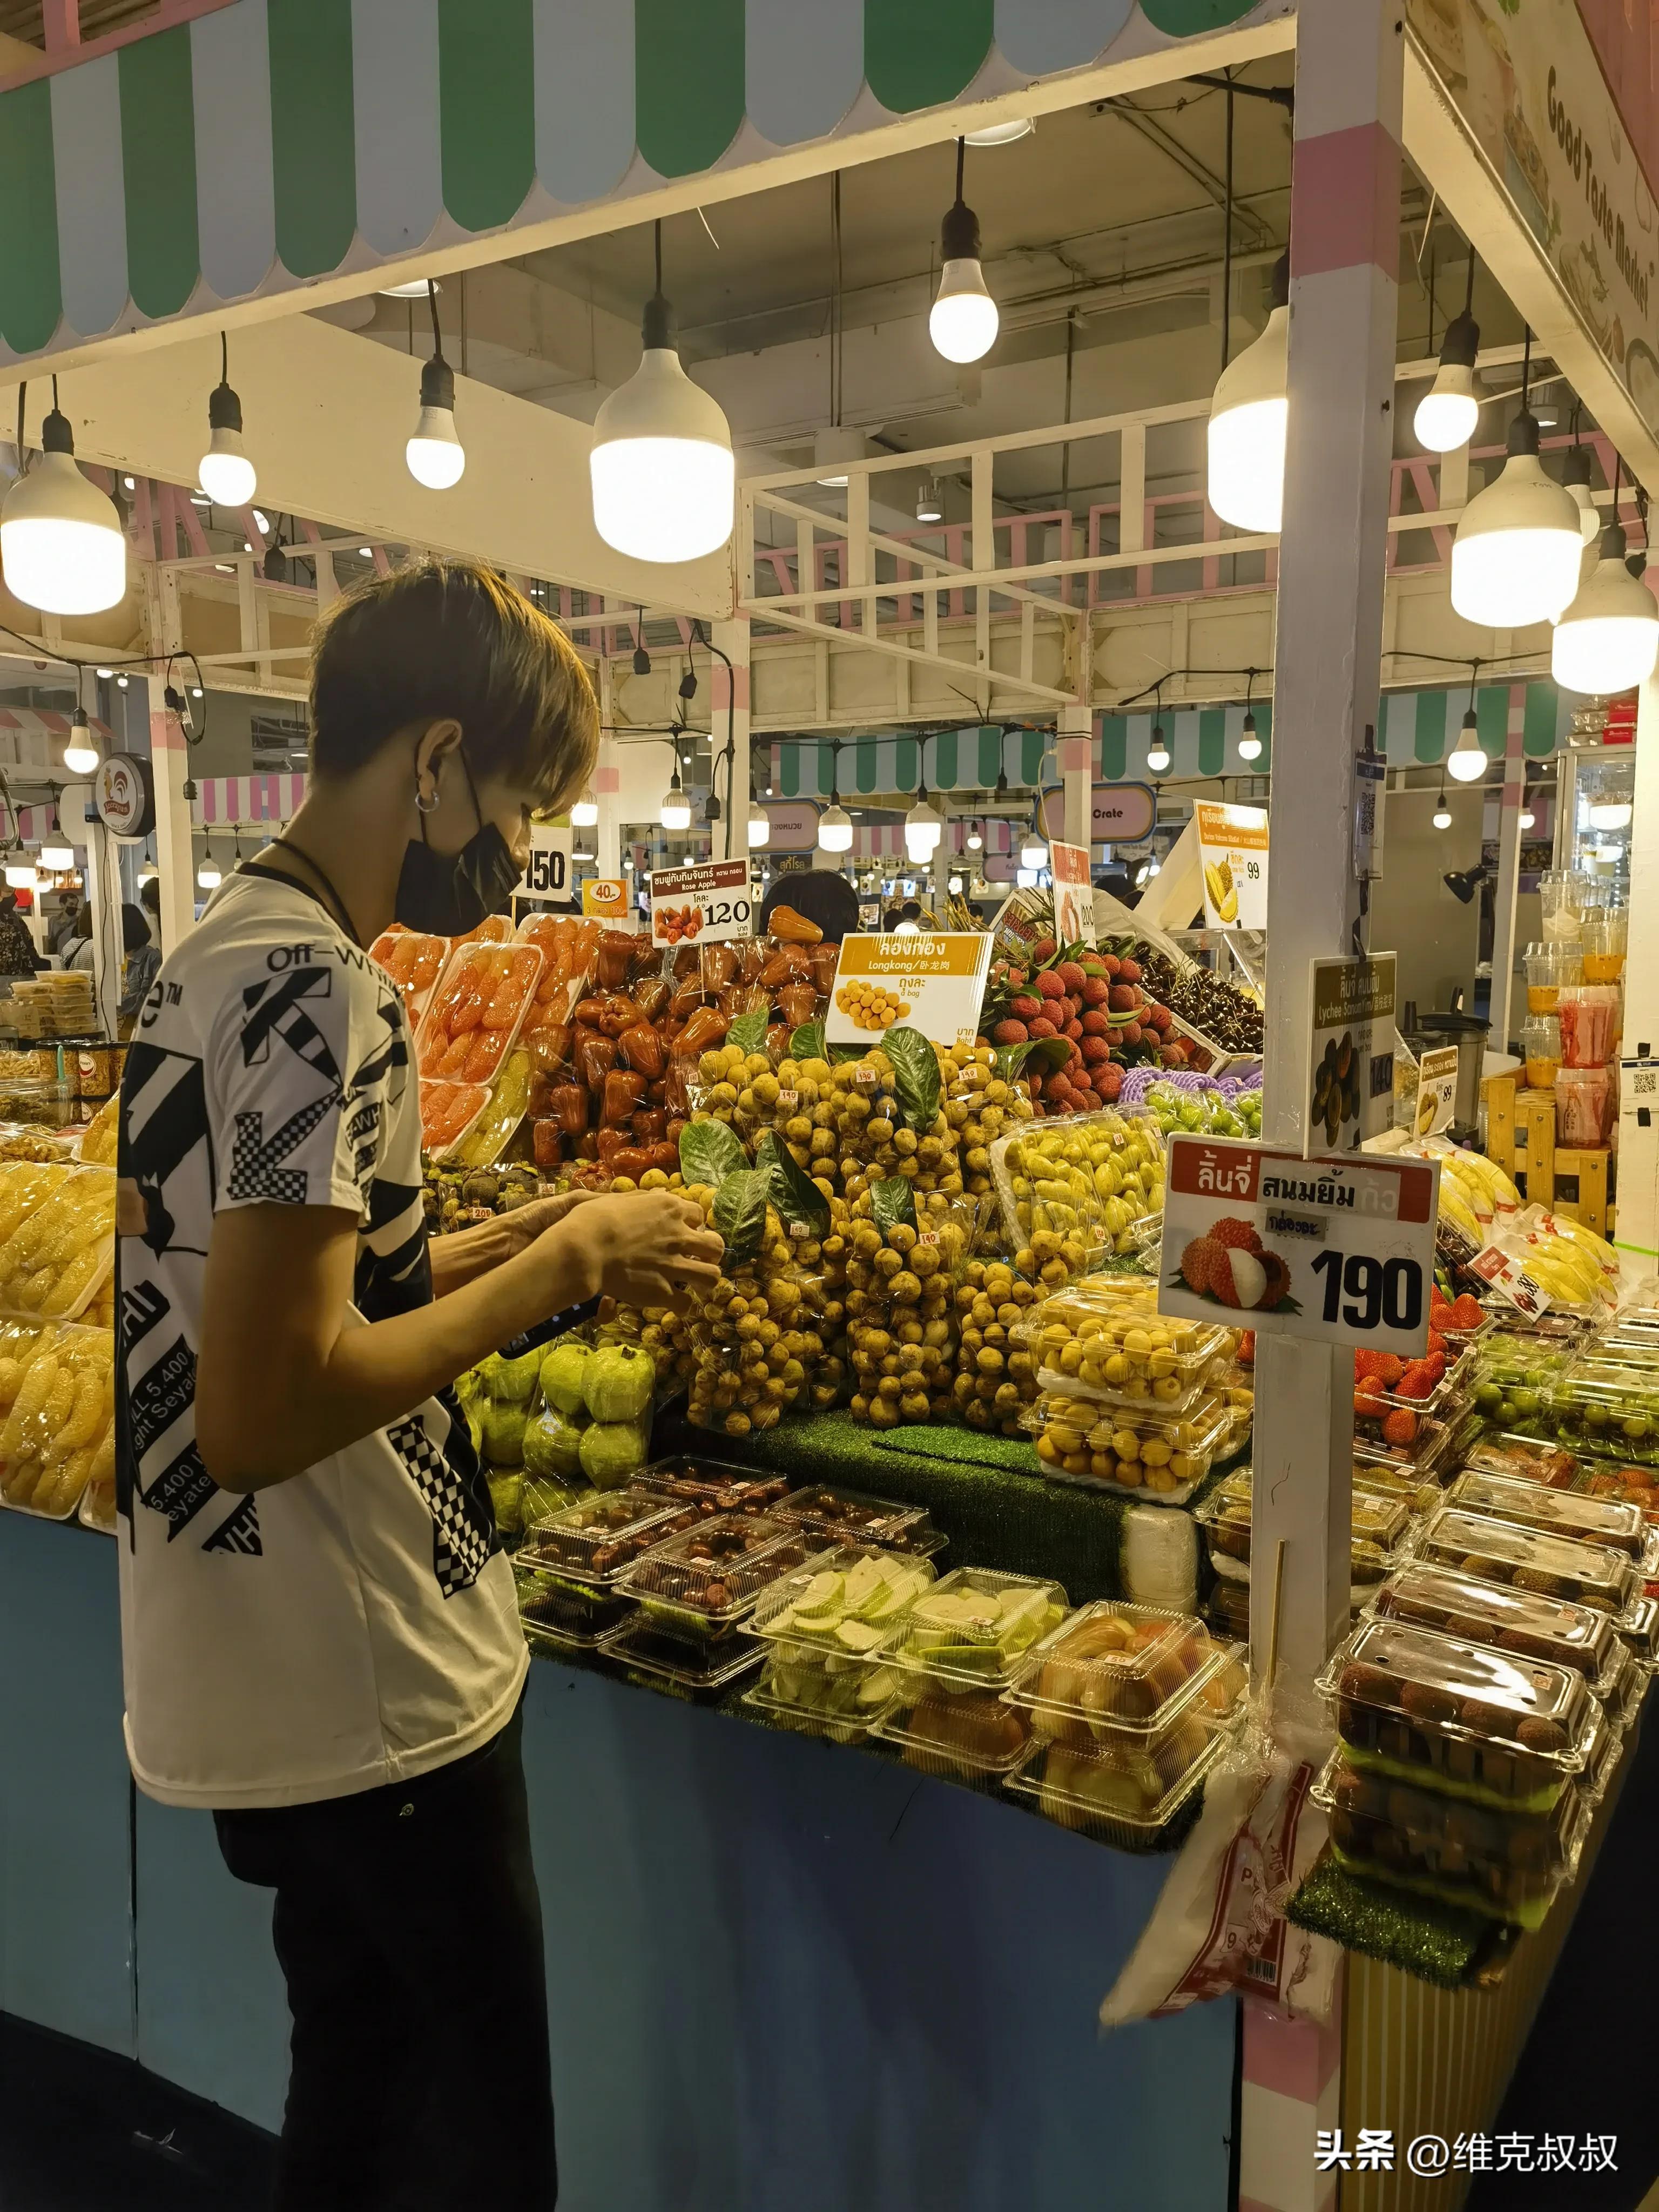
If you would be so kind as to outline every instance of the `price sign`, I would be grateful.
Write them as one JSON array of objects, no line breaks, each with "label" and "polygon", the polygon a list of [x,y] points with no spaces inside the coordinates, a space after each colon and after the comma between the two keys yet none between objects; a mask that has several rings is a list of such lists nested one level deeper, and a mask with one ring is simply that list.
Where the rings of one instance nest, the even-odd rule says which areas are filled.
[{"label": "price sign", "polygon": [[752,937],[757,903],[754,898],[750,861],[733,860],[652,872],[649,878],[653,943],[662,945]]},{"label": "price sign", "polygon": [[1417,1139],[1439,1133],[1449,1127],[1453,1116],[1459,1054],[1456,1046],[1425,1050],[1419,1062],[1416,1100],[1413,1127]]},{"label": "price sign", "polygon": [[628,919],[629,908],[626,884],[619,878],[588,878],[582,884],[582,912],[585,916],[623,921]]},{"label": "price sign", "polygon": [[1394,1109],[1394,1056],[1396,956],[1387,953],[1370,957],[1341,957],[1311,962],[1308,1139],[1310,1152],[1322,1139],[1324,1148],[1354,1147],[1392,1127]]},{"label": "price sign", "polygon": [[993,940],[988,932],[849,936],[843,939],[826,1022],[827,1042],[872,1046],[887,1028],[898,1024],[916,1028],[933,1043],[947,1046],[975,1039]]},{"label": "price sign", "polygon": [[1268,843],[1268,817],[1266,809],[1200,802],[1195,809],[1202,869],[1206,926],[1265,931],[1267,921]]},{"label": "price sign", "polygon": [[1055,933],[1061,945],[1073,945],[1094,937],[1093,900],[1089,848],[1052,842],[1050,850]]},{"label": "price sign", "polygon": [[569,828],[535,821],[531,827],[531,848],[524,876],[514,891],[517,897],[564,902],[570,899],[572,833]]},{"label": "price sign", "polygon": [[1535,1318],[1549,1306],[1548,1294],[1526,1271],[1523,1264],[1516,1255],[1494,1244],[1487,1244],[1468,1264],[1469,1271],[1478,1275],[1509,1304],[1528,1318]]},{"label": "price sign", "polygon": [[1307,1158],[1255,1145],[1179,1133],[1170,1139],[1158,1309],[1161,1313],[1416,1357],[1426,1349],[1438,1189],[1439,1164],[1367,1156]]}]

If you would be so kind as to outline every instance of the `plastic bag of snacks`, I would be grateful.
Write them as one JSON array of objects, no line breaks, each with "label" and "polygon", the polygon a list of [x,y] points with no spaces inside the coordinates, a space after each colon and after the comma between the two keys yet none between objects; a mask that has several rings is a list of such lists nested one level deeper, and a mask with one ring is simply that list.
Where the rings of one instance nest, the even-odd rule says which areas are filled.
[{"label": "plastic bag of snacks", "polygon": [[8,1504],[57,1519],[74,1513],[88,1483],[112,1487],[114,1456],[112,1334],[100,1329],[74,1326],[39,1331],[8,1329],[0,1341],[0,1402],[6,1409],[0,1431],[0,1491]]},{"label": "plastic bag of snacks", "polygon": [[495,1077],[535,995],[544,966],[543,954],[536,945],[458,944],[436,986],[417,1034],[416,1054],[421,1077],[469,1084],[487,1084]]},{"label": "plastic bag of snacks", "polygon": [[115,1176],[108,1168],[83,1166],[62,1175],[46,1168],[35,1172],[57,1178],[42,1199],[27,1209],[0,1243],[0,1315],[49,1321],[74,1320],[92,1303],[112,1270],[114,1248]]}]

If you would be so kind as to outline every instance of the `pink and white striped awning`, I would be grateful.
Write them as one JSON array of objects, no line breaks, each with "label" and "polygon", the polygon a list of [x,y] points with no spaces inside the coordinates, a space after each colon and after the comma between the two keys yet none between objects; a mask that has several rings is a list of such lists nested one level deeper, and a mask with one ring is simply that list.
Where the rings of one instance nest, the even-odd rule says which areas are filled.
[{"label": "pink and white striped awning", "polygon": [[[874,825],[856,825],[851,854],[854,860],[907,859],[902,821]],[[1013,849],[1014,826],[1001,817],[984,820],[981,825],[984,841],[983,850],[988,854],[1007,854]],[[954,817],[946,825],[945,838],[951,852],[963,854],[969,824],[966,817]]]},{"label": "pink and white striped awning", "polygon": [[199,780],[192,812],[197,825],[210,828],[286,823],[296,813],[305,795],[307,777],[302,773],[283,773]]},{"label": "pink and white striped awning", "polygon": [[[65,736],[70,726],[70,716],[51,710],[0,708],[0,731],[20,734],[44,734],[50,738]],[[112,734],[107,724],[94,717],[89,717],[90,728],[100,738],[108,739]]]}]

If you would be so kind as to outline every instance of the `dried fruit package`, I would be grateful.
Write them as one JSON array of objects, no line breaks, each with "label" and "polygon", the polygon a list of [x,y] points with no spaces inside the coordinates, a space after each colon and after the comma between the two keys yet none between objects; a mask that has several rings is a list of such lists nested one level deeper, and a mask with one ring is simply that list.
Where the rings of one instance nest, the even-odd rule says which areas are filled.
[{"label": "dried fruit package", "polygon": [[495,1079],[535,996],[545,965],[543,951],[536,945],[459,945],[447,963],[420,1026],[416,1048],[422,1079],[486,1085]]},{"label": "dried fruit package", "polygon": [[66,1518],[74,1512],[89,1483],[101,1489],[112,1486],[114,1459],[112,1335],[100,1329],[71,1327],[36,1331],[7,1330],[0,1340],[0,1402],[6,1409],[0,1430],[0,1492],[8,1504],[53,1518]]},{"label": "dried fruit package", "polygon": [[538,947],[544,953],[545,963],[521,1032],[526,1041],[542,1038],[550,1030],[570,1023],[576,1002],[587,992],[592,978],[602,926],[599,921],[566,915],[532,915],[526,917],[519,927],[519,941]]},{"label": "dried fruit package", "polygon": [[423,1148],[438,1162],[447,1158],[451,1150],[467,1135],[489,1098],[489,1087],[483,1084],[433,1080],[420,1084],[420,1102]]},{"label": "dried fruit package", "polygon": [[[507,1146],[528,1106],[532,1078],[531,1054],[521,1044],[510,1054],[488,1096],[487,1103],[462,1138],[453,1142],[445,1156],[470,1169],[493,1166]],[[423,1133],[425,1097],[422,1089]]]},{"label": "dried fruit package", "polygon": [[66,1322],[76,1318],[93,1300],[113,1267],[115,1178],[112,1170],[83,1165],[64,1175],[39,1203],[25,1210],[8,1233],[0,1237],[0,1316]]},{"label": "dried fruit package", "polygon": [[417,1022],[425,1007],[432,988],[451,950],[451,939],[395,926],[380,935],[370,948],[370,957],[390,977],[398,988],[411,1022]]}]

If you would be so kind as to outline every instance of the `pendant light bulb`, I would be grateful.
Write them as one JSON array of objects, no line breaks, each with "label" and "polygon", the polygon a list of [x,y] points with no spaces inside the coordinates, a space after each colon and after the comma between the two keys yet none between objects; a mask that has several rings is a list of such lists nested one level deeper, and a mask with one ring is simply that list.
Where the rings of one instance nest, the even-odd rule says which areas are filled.
[{"label": "pendant light bulb", "polygon": [[982,849],[984,842],[982,830],[979,823],[975,821],[969,825],[965,842],[967,849],[976,852]]},{"label": "pendant light bulb", "polygon": [[1287,417],[1288,256],[1275,267],[1272,310],[1261,335],[1228,364],[1215,386],[1207,430],[1207,497],[1212,510],[1223,520],[1250,532],[1277,532],[1281,527]]},{"label": "pendant light bulb", "polygon": [[[1596,542],[1604,526],[1591,492],[1592,471],[1589,450],[1583,446],[1574,446],[1567,454],[1563,472],[1563,484],[1580,510],[1580,532],[1586,544]],[[1617,520],[1616,514],[1610,519]]]},{"label": "pendant light bulb", "polygon": [[977,216],[962,200],[964,141],[957,139],[957,198],[944,217],[941,234],[941,279],[929,317],[929,335],[936,350],[945,359],[959,365],[981,360],[996,339],[1000,324],[999,311],[986,286],[981,259],[981,240]]},{"label": "pendant light bulb", "polygon": [[1570,494],[1545,473],[1539,460],[1539,427],[1535,419],[1523,410],[1510,428],[1507,459],[1498,478],[1469,501],[1460,519],[1452,550],[1450,592],[1454,610],[1465,620],[1482,628],[1515,629],[1559,618],[1577,592],[1583,549],[1578,508]]},{"label": "pendant light bulb", "polygon": [[673,772],[670,787],[662,798],[659,808],[659,820],[664,828],[672,830],[684,830],[690,827],[691,811],[690,801],[681,787],[678,763]]},{"label": "pendant light bulb", "polygon": [[209,845],[203,862],[197,871],[197,884],[202,890],[210,891],[218,888],[222,881],[222,872]]},{"label": "pendant light bulb", "polygon": [[1262,744],[1253,711],[1246,711],[1237,749],[1240,760],[1253,762],[1259,758],[1262,750]]},{"label": "pendant light bulb", "polygon": [[222,332],[222,378],[209,399],[210,443],[198,465],[198,484],[212,503],[234,509],[245,507],[253,499],[257,487],[256,471],[243,447],[243,422],[239,396],[229,385],[228,374],[228,337]]},{"label": "pendant light bulb", "polygon": [[1612,801],[1592,804],[1589,809],[1589,820],[1591,827],[1599,830],[1616,830],[1628,827],[1632,818],[1633,808],[1630,802]]},{"label": "pendant light bulb", "polygon": [[1626,564],[1626,532],[1615,521],[1603,534],[1598,562],[1555,627],[1552,644],[1552,675],[1559,687],[1583,694],[1610,696],[1647,680],[1659,661],[1659,604],[1645,583],[1631,574]]},{"label": "pendant light bulb", "polygon": [[904,836],[908,855],[914,860],[922,863],[931,858],[941,839],[943,829],[941,817],[929,802],[924,781],[919,787],[918,799],[905,817]]},{"label": "pendant light bulb", "polygon": [[1522,830],[1529,830],[1535,826],[1535,816],[1531,807],[1523,807],[1520,811],[1518,817],[1518,827]]},{"label": "pendant light bulb", "polygon": [[944,520],[944,508],[942,495],[937,478],[924,478],[918,487],[915,503],[915,519],[920,524],[937,524]]},{"label": "pendant light bulb", "polygon": [[64,842],[61,829],[55,829],[52,838],[42,844],[40,854],[40,865],[50,872],[59,873],[71,870],[76,863],[72,848]]},{"label": "pendant light bulb", "polygon": [[454,374],[440,356],[426,362],[422,374],[420,408],[416,429],[405,444],[406,463],[411,476],[425,488],[439,490],[453,488],[465,472],[465,455],[454,424]]},{"label": "pendant light bulb", "polygon": [[82,473],[74,459],[73,436],[67,418],[54,406],[42,424],[42,454],[32,467],[15,480],[0,510],[0,565],[7,588],[17,599],[46,613],[80,616],[104,611],[119,603],[126,587],[126,550],[119,517],[112,501]]},{"label": "pendant light bulb", "polygon": [[1443,785],[1431,817],[1433,825],[1437,830],[1443,830],[1449,827],[1452,819]]},{"label": "pendant light bulb", "polygon": [[37,886],[39,879],[38,869],[33,863],[22,859],[5,864],[3,872],[6,885],[13,890],[33,889]]},{"label": "pendant light bulb", "polygon": [[1161,723],[1155,723],[1147,754],[1146,763],[1149,771],[1155,774],[1163,774],[1170,769],[1172,758]]},{"label": "pendant light bulb", "polygon": [[100,751],[91,732],[88,718],[84,709],[78,707],[72,712],[70,729],[64,754],[64,765],[72,775],[83,775],[91,774],[100,764]]},{"label": "pendant light bulb", "polygon": [[1446,761],[1446,771],[1454,780],[1465,784],[1474,783],[1484,776],[1487,764],[1486,756],[1480,742],[1475,714],[1472,705],[1463,716],[1457,744]]},{"label": "pendant light bulb", "polygon": [[1468,443],[1478,423],[1480,404],[1474,390],[1474,374],[1480,343],[1479,327],[1467,310],[1448,324],[1440,353],[1440,367],[1431,386],[1419,402],[1413,418],[1414,434],[1427,450],[1442,453],[1455,451]]},{"label": "pendant light bulb", "polygon": [[643,310],[641,362],[633,376],[606,399],[595,417],[590,469],[594,526],[605,543],[629,557],[660,563],[684,562],[712,554],[729,540],[733,525],[735,472],[729,423],[716,401],[688,378],[673,340],[670,306],[661,291],[660,224],[657,228],[657,289]]},{"label": "pendant light bulb", "polygon": [[757,799],[751,799],[748,819],[748,843],[750,850],[763,848],[769,843],[771,823],[769,810]]},{"label": "pendant light bulb", "polygon": [[1049,856],[1048,846],[1038,830],[1034,825],[1024,831],[1019,854],[1020,868],[1035,872],[1048,866]]},{"label": "pendant light bulb", "polygon": [[581,795],[571,806],[569,818],[573,827],[586,828],[597,824],[599,815],[597,799],[591,787],[584,790]]},{"label": "pendant light bulb", "polygon": [[823,851],[834,854],[849,852],[854,841],[854,826],[850,816],[832,797],[831,804],[819,817],[817,843]]}]

